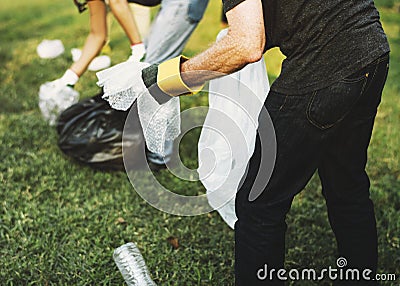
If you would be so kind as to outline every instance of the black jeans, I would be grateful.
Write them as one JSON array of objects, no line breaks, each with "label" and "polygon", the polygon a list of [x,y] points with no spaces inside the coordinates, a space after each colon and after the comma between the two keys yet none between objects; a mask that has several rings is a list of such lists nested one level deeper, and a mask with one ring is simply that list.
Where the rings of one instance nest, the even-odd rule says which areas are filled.
[{"label": "black jeans", "polygon": [[[248,195],[257,173],[261,158],[260,139],[257,137],[255,151],[249,163],[248,172],[236,196],[236,211],[238,218],[235,228],[235,269],[236,285],[260,285],[273,284],[280,285],[284,282],[275,277],[274,281],[258,279],[257,272],[266,265],[270,269],[284,268],[285,238],[286,227],[285,219],[295,195],[303,189],[314,173],[318,171],[327,205],[329,220],[337,241],[339,255],[347,259],[349,268],[370,269],[375,273],[377,265],[377,234],[373,203],[370,199],[368,175],[365,170],[367,159],[367,151],[377,110],[388,71],[390,55],[386,54],[356,73],[326,88],[305,95],[291,96],[270,92],[265,103],[275,128],[277,144],[277,155],[274,169],[270,180],[260,196],[255,201],[248,201]],[[265,270],[258,274],[263,279]],[[367,285],[363,280],[360,285]]]}]

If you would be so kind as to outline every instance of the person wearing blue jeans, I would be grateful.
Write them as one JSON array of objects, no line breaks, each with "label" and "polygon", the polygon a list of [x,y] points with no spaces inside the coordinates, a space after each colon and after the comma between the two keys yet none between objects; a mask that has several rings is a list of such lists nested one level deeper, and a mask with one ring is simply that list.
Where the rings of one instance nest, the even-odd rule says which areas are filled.
[{"label": "person wearing blue jeans", "polygon": [[[146,48],[146,54],[143,61],[153,64],[160,63],[177,56],[181,54],[187,42],[203,16],[208,4],[208,0],[162,0],[160,9],[153,22],[148,36],[144,41]],[[162,165],[170,161],[173,153],[173,141],[165,141],[165,156],[151,152],[147,153],[148,161],[157,165]],[[157,4],[157,1],[151,0],[134,0],[128,2],[134,2],[140,4],[147,4],[150,6]]]}]

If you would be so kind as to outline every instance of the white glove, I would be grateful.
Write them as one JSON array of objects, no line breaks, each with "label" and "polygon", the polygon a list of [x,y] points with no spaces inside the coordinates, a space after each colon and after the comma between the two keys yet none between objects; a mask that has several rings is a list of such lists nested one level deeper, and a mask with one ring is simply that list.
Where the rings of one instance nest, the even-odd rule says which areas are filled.
[{"label": "white glove", "polygon": [[60,78],[51,82],[46,82],[40,86],[39,95],[39,107],[44,118],[51,125],[55,125],[58,115],[74,103],[78,102],[79,98],[79,93],[70,86],[75,85],[79,78],[73,71],[67,70],[65,74]]},{"label": "white glove", "polygon": [[102,98],[109,102],[111,107],[118,110],[128,110],[139,95],[147,91],[147,89],[142,79],[142,70],[150,65],[147,63],[139,62],[135,62],[128,60],[105,70],[96,73],[98,80],[97,85],[104,88],[103,89],[104,94]]},{"label": "white glove", "polygon": [[79,78],[79,76],[74,72],[70,69],[68,69],[60,79],[61,83],[65,85],[73,86],[78,82]]},{"label": "white glove", "polygon": [[128,60],[128,61],[139,62],[144,58],[146,52],[145,47],[146,46],[142,43],[138,44],[136,44],[131,46],[131,55]]}]

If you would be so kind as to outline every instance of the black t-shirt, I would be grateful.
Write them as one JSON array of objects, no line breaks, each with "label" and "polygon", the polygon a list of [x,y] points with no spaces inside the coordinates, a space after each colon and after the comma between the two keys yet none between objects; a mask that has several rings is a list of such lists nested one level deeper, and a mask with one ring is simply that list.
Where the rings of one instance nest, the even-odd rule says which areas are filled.
[{"label": "black t-shirt", "polygon": [[[389,45],[381,24],[379,14],[372,0],[262,0],[266,38],[267,39],[266,48],[277,46],[286,57],[282,65],[282,72],[270,88],[274,91],[291,95],[307,93],[326,87],[335,82],[350,75],[389,51]],[[223,0],[224,10],[226,12],[246,0]]]}]

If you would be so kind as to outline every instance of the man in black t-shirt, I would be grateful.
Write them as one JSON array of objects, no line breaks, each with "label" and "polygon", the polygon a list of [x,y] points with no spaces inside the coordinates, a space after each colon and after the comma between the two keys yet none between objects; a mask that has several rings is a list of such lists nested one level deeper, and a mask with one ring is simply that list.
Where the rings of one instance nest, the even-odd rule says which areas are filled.
[{"label": "man in black t-shirt", "polygon": [[[173,96],[192,93],[190,86],[195,86],[216,77],[211,71],[222,73],[231,73],[252,62],[258,61],[267,48],[278,46],[286,57],[280,75],[273,84],[265,104],[275,128],[277,147],[276,161],[272,175],[266,187],[256,191],[261,194],[254,200],[249,199],[261,160],[261,143],[258,137],[248,171],[236,198],[236,211],[238,220],[235,226],[235,276],[237,285],[248,285],[283,284],[286,277],[284,270],[285,237],[286,226],[285,219],[295,195],[303,189],[314,173],[318,171],[327,205],[329,220],[336,237],[339,255],[347,260],[347,267],[366,272],[368,277],[360,277],[359,285],[374,285],[374,281],[366,281],[376,273],[377,261],[377,236],[374,210],[369,191],[369,180],[365,170],[367,159],[367,151],[377,110],[388,71],[389,61],[389,46],[376,9],[372,0],[357,1],[345,0],[223,0],[229,27],[228,34],[204,52],[189,60],[180,58],[146,68],[142,73],[142,79],[147,88],[156,83],[158,88],[151,91],[157,100],[165,100],[165,94]],[[175,76],[165,83],[159,79],[168,78],[169,71]],[[260,128],[266,123],[259,119]],[[193,75],[192,71],[203,71]]]}]

